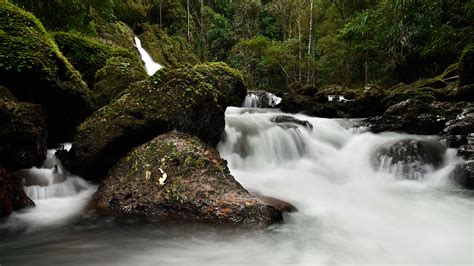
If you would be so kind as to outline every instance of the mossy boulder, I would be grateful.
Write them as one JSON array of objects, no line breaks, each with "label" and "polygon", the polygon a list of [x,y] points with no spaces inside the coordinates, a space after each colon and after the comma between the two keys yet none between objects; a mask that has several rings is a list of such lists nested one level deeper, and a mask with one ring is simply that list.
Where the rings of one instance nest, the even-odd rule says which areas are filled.
[{"label": "mossy boulder", "polygon": [[436,78],[423,79],[407,85],[403,84],[398,85],[391,88],[386,91],[386,95],[381,102],[387,107],[409,99],[415,99],[423,101],[429,103],[439,100],[443,101],[449,99],[450,92],[448,87],[448,83],[442,80],[441,77],[434,77]]},{"label": "mossy boulder", "polygon": [[470,43],[464,50],[461,56],[459,65],[460,85],[461,86],[469,84],[474,84],[474,43]]},{"label": "mossy boulder", "polygon": [[121,57],[128,58],[137,62],[133,64],[141,64],[141,62],[136,55],[122,48],[116,48],[99,42],[91,38],[72,33],[56,32],[53,35],[58,47],[71,64],[80,72],[90,88],[94,87],[94,80],[96,72],[105,66],[107,60],[111,57]]},{"label": "mossy boulder", "polygon": [[457,165],[452,172],[449,177],[454,183],[462,187],[463,188],[473,190],[474,188],[474,161],[466,161],[468,162],[463,162]]},{"label": "mossy boulder", "polygon": [[[15,171],[24,168],[28,168],[40,165],[46,159],[47,143],[47,132],[45,123],[46,117],[46,112],[40,105],[18,102],[9,95],[2,96],[3,93],[0,93],[0,164],[10,171]],[[0,87],[0,92],[3,90]]]},{"label": "mossy boulder", "polygon": [[282,219],[281,212],[247,192],[231,175],[225,160],[221,159],[217,151],[196,137],[174,131],[157,137],[151,141],[134,149],[116,164],[101,183],[94,197],[98,207],[117,214],[153,216],[161,218],[182,221],[197,221],[224,224],[258,225],[265,226]]},{"label": "mossy boulder", "polygon": [[187,40],[180,36],[170,36],[163,31],[159,26],[144,23],[138,27],[139,37],[142,41],[142,45],[154,60],[166,67],[175,67],[186,63],[189,64],[197,64],[199,61],[193,52]]},{"label": "mossy boulder", "polygon": [[22,183],[21,179],[11,175],[7,171],[7,170],[0,165],[0,219],[8,216],[14,211],[30,207],[34,207],[35,203],[25,194]]},{"label": "mossy boulder", "polygon": [[[234,91],[239,92],[243,83],[240,75],[234,76],[234,72],[226,72],[227,66],[223,65],[209,65],[171,69],[162,69],[146,80],[134,84],[119,97],[115,99],[108,105],[98,110],[78,127],[71,151],[61,159],[69,170],[89,179],[100,179],[114,163],[134,147],[143,143],[158,135],[175,129],[198,136],[203,140],[213,145],[217,144],[225,127],[224,114],[229,99],[238,98],[230,93]],[[219,78],[231,84],[236,84],[240,88],[233,90],[222,90],[214,85]],[[222,68],[220,71],[201,71],[208,67]],[[212,77],[217,73],[223,76],[217,77]],[[231,81],[229,77],[234,77],[237,81]]]},{"label": "mossy boulder", "polygon": [[134,44],[134,40],[135,34],[131,28],[123,22],[119,21],[118,22],[108,23],[100,23],[96,25],[96,30],[99,41],[105,44],[110,45],[116,47],[121,47],[133,52],[138,55],[138,52]]},{"label": "mossy boulder", "polygon": [[50,138],[54,141],[65,140],[71,136],[76,125],[91,113],[93,109],[90,93],[79,72],[77,72],[62,54],[53,40],[38,20],[31,14],[19,8],[5,0],[0,0],[0,82],[7,87],[18,100],[36,103],[44,105],[48,111],[48,126]]},{"label": "mossy boulder", "polygon": [[129,87],[133,83],[146,79],[148,76],[141,62],[130,58],[118,57],[112,57],[107,60],[105,66],[96,72],[94,86],[92,90],[92,93],[96,101],[98,107],[101,107],[107,104],[118,95]]}]

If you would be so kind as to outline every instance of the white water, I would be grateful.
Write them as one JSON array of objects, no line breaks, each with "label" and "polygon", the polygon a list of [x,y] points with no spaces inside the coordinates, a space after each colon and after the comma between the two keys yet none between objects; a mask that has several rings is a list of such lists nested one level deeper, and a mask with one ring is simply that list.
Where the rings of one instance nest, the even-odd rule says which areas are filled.
[{"label": "white water", "polygon": [[[270,121],[279,112],[267,109],[228,108],[226,115],[226,134],[218,148],[221,155],[226,159],[235,178],[249,190],[288,201],[300,211],[286,215],[284,223],[264,230],[235,233],[197,227],[189,229],[145,225],[139,222],[128,224],[112,224],[104,218],[92,226],[74,226],[70,230],[60,229],[37,235],[31,234],[20,235],[18,239],[4,243],[0,240],[0,263],[5,262],[36,262],[40,264],[75,264],[79,263],[98,264],[203,264],[207,265],[242,264],[260,265],[264,264],[335,265],[391,265],[398,264],[421,265],[473,265],[474,244],[473,197],[459,190],[448,182],[447,177],[458,160],[453,150],[447,150],[444,163],[440,168],[424,167],[423,180],[404,180],[393,166],[373,167],[372,158],[379,148],[405,138],[427,138],[390,133],[375,135],[353,127],[353,121],[315,118],[295,114],[297,119],[309,121],[313,126],[313,130],[297,126],[279,125]],[[96,187],[89,185],[84,191],[67,197],[36,200],[38,208],[22,213],[17,213],[7,221],[7,226],[26,222],[31,226],[70,224],[73,217],[77,217]]]},{"label": "white water", "polygon": [[264,102],[268,105],[270,105],[266,107],[274,107],[278,105],[282,100],[282,98],[278,97],[275,95],[269,92],[259,91],[261,92],[249,92],[246,96],[242,105],[242,107],[251,108],[257,108],[261,107]]},{"label": "white water", "polygon": [[154,61],[148,53],[142,46],[141,41],[138,37],[134,37],[135,43],[135,45],[137,48],[140,54],[141,58],[145,65],[146,70],[148,75],[151,76],[157,71],[163,67],[162,65]]},{"label": "white water", "polygon": [[[50,149],[47,153],[47,158],[41,168],[34,167],[25,171],[27,177],[25,180],[25,193],[35,202],[36,207],[19,212],[15,212],[9,219],[6,225],[0,225],[0,228],[21,222],[25,223],[34,228],[39,226],[52,225],[69,221],[73,218],[78,217],[84,207],[88,202],[97,187],[90,184],[80,177],[72,175],[65,170],[55,155],[57,149]],[[61,148],[68,150],[71,148],[71,144],[64,144]]]}]

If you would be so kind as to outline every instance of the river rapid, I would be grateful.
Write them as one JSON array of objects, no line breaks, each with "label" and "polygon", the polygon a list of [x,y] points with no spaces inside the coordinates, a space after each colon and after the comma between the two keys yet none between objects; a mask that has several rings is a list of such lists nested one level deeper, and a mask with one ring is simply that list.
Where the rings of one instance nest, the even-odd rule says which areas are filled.
[{"label": "river rapid", "polygon": [[[229,107],[226,112],[226,128],[218,147],[221,156],[227,160],[232,174],[248,190],[287,201],[297,208],[297,212],[285,214],[283,222],[262,230],[246,230],[219,226],[188,224],[165,224],[134,218],[90,217],[82,212],[97,187],[79,177],[68,174],[61,166],[54,168],[54,149],[49,152],[48,159],[42,169],[30,169],[36,177],[45,180],[43,186],[25,187],[25,191],[37,204],[37,208],[15,213],[0,225],[0,264],[10,265],[25,264],[216,264],[304,264],[336,265],[347,264],[403,264],[474,265],[474,198],[472,193],[458,188],[449,182],[448,176],[460,159],[454,150],[445,149],[442,164],[436,167],[426,164],[412,167],[417,173],[401,171],[398,164],[374,164],[379,149],[405,139],[413,139],[439,143],[436,137],[391,133],[373,134],[357,126],[357,120],[315,118],[297,114],[292,117],[310,123],[314,128],[292,123],[274,123],[271,119],[283,114],[276,109],[239,108]],[[414,180],[407,180],[404,175],[417,176]]]}]

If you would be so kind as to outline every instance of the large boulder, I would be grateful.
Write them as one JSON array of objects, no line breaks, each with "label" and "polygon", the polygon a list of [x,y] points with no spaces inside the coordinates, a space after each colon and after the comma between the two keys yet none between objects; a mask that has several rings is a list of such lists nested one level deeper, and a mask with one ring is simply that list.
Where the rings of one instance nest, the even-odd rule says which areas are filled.
[{"label": "large boulder", "polygon": [[373,166],[378,169],[381,168],[392,172],[402,178],[407,179],[417,179],[423,176],[427,171],[428,166],[436,168],[442,165],[444,161],[444,154],[446,150],[446,147],[440,143],[438,139],[408,139],[402,140],[380,147],[376,152],[373,161]]},{"label": "large boulder", "polygon": [[72,136],[75,126],[91,113],[93,109],[90,93],[79,72],[76,71],[61,53],[52,39],[38,20],[31,14],[6,1],[2,0],[0,4],[0,82],[7,87],[18,100],[41,104],[48,110],[48,128],[51,141],[59,141],[68,139]]},{"label": "large boulder", "polygon": [[18,178],[10,175],[1,165],[0,168],[0,219],[8,216],[14,211],[30,207],[34,207],[35,203],[26,195],[23,189],[22,181]]},{"label": "large boulder", "polygon": [[0,88],[0,164],[9,170],[12,171],[39,165],[45,160],[47,148],[47,132],[45,123],[46,117],[46,113],[43,108],[39,105],[21,102],[17,102],[13,96],[4,88]]},{"label": "large boulder", "polygon": [[389,115],[384,115],[373,117],[368,118],[361,121],[361,125],[368,127],[370,131],[374,133],[378,133],[390,131],[406,133],[410,134],[427,135],[434,135],[438,134],[442,132],[446,121],[444,118],[437,115],[431,114],[422,114],[415,116]]},{"label": "large boulder", "polygon": [[[220,71],[202,71],[205,66],[186,67],[168,70],[164,69],[158,71],[155,75],[144,81],[136,83],[120,96],[107,105],[97,111],[79,126],[70,152],[61,156],[67,169],[88,179],[100,179],[114,163],[134,147],[148,141],[157,135],[176,129],[195,135],[213,145],[217,144],[225,126],[224,113],[230,98],[242,101],[240,90],[244,87],[241,75],[234,75],[234,71],[228,72],[225,64],[211,65]],[[222,86],[227,89],[221,91],[221,86],[217,87],[220,83],[215,83],[218,79],[223,80],[225,84],[234,84],[235,86]]]},{"label": "large boulder", "polygon": [[474,43],[470,43],[464,50],[461,56],[459,66],[459,72],[460,80],[459,78],[460,86],[471,84],[474,84]]},{"label": "large boulder", "polygon": [[450,176],[450,179],[462,187],[468,189],[474,189],[474,161],[469,161],[458,164],[453,171]]},{"label": "large boulder", "polygon": [[123,22],[119,21],[118,22],[108,23],[98,23],[96,26],[96,30],[99,40],[103,43],[116,47],[121,47],[126,49],[130,51],[134,51],[138,56],[138,52],[134,44],[134,40],[135,34],[131,28]]},{"label": "large boulder", "polygon": [[96,100],[98,108],[108,104],[113,99],[128,88],[133,83],[146,79],[148,76],[141,62],[130,58],[118,57],[112,57],[107,60],[105,66],[96,72],[94,86],[92,90],[92,94]]},{"label": "large boulder", "polygon": [[121,48],[116,48],[99,42],[87,37],[72,33],[57,32],[53,34],[55,42],[56,42],[60,50],[63,54],[74,67],[76,69],[81,73],[89,88],[93,88],[95,76],[97,71],[105,66],[108,59],[112,57],[123,57],[135,61],[134,64],[137,64],[144,68],[139,58],[133,53]]},{"label": "large boulder", "polygon": [[117,163],[109,172],[107,176],[101,183],[94,197],[97,207],[118,214],[156,216],[163,219],[201,221],[214,223],[252,225],[268,225],[282,219],[282,213],[248,192],[231,176],[225,160],[221,159],[217,151],[195,137],[174,131],[157,137],[151,141],[135,149]]}]

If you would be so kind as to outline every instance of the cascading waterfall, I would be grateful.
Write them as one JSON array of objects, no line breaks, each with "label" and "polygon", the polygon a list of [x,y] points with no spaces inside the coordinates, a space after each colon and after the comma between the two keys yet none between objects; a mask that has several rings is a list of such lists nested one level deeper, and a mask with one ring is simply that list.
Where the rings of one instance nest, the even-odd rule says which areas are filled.
[{"label": "cascading waterfall", "polygon": [[[96,186],[90,184],[80,177],[68,173],[63,167],[58,159],[55,155],[57,149],[50,149],[47,153],[47,157],[41,168],[32,167],[34,168],[20,171],[23,178],[25,193],[35,202],[36,207],[14,214],[10,220],[15,223],[18,219],[37,226],[42,225],[54,224],[68,219],[78,215],[89,199],[92,194],[95,190]],[[71,144],[61,144],[61,149],[70,150]]]},{"label": "cascading waterfall", "polygon": [[281,102],[282,98],[278,97],[275,95],[269,92],[263,91],[252,91],[248,92],[244,101],[242,105],[242,107],[251,108],[266,108],[275,107]]},{"label": "cascading waterfall", "polygon": [[154,61],[148,53],[142,46],[141,41],[138,37],[134,37],[135,43],[135,45],[137,48],[140,54],[141,58],[145,65],[146,70],[148,75],[151,76],[156,72],[163,67],[162,65]]}]

